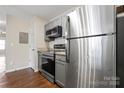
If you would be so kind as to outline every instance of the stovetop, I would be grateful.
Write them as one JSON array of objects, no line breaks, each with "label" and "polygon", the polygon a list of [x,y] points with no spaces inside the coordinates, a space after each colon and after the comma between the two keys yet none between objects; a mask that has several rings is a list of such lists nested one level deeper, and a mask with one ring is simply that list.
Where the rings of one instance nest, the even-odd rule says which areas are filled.
[{"label": "stovetop", "polygon": [[54,56],[54,54],[59,55],[67,56],[66,55],[66,53],[65,44],[55,44],[53,49],[49,49],[46,51],[42,52],[43,55],[50,56]]}]

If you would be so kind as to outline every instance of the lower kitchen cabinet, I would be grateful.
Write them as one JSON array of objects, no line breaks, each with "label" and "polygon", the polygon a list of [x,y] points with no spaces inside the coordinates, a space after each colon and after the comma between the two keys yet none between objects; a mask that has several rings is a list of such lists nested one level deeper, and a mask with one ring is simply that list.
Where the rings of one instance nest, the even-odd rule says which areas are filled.
[{"label": "lower kitchen cabinet", "polygon": [[60,61],[56,60],[55,65],[55,81],[60,87],[64,87],[65,85],[66,80],[65,82],[66,79],[66,71],[67,63],[65,62]]},{"label": "lower kitchen cabinet", "polygon": [[38,71],[40,71],[41,73],[42,69],[42,53],[38,51]]}]

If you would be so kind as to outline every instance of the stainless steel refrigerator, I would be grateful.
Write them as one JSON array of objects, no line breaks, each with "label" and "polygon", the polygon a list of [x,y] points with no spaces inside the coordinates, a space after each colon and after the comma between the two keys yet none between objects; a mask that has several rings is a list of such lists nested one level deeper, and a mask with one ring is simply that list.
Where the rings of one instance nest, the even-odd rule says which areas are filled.
[{"label": "stainless steel refrigerator", "polygon": [[68,63],[66,77],[66,86],[64,87],[71,88],[80,88],[99,87],[116,87],[116,52],[116,40],[115,21],[115,17],[114,6],[95,6],[89,5],[87,6],[83,6],[76,8],[66,15],[68,19],[66,26],[67,30],[68,29],[66,34],[67,42],[66,47],[67,45],[67,61]]}]

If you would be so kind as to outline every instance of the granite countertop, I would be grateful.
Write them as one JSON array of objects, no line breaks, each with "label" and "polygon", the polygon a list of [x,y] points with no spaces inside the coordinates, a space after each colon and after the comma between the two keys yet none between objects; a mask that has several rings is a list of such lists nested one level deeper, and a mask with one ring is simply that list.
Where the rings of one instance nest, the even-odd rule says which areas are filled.
[{"label": "granite countertop", "polygon": [[47,52],[54,51],[54,49],[40,49],[42,48],[38,49],[38,52]]},{"label": "granite countertop", "polygon": [[61,55],[66,56],[66,52],[57,52],[54,54],[59,55]]},{"label": "granite countertop", "polygon": [[48,50],[44,48],[39,48],[37,52],[44,52]]}]

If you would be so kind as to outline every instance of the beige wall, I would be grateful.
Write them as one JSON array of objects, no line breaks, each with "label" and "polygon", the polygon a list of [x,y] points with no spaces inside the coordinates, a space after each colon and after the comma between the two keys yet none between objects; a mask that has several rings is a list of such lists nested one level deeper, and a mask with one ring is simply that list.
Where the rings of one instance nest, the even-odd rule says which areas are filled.
[{"label": "beige wall", "polygon": [[19,17],[13,16],[8,16],[7,19],[7,27],[6,42],[6,71],[13,70],[17,70],[15,69],[20,68],[28,66],[28,62],[29,48],[29,44],[19,44],[19,32],[28,32],[29,27],[30,23],[27,21]]},{"label": "beige wall", "polygon": [[34,20],[36,24],[35,27],[36,25],[36,30],[35,28],[36,34],[36,45],[37,49],[46,49],[47,47],[47,45],[45,41],[43,40],[45,40],[44,33],[44,25],[45,25],[47,21],[39,17],[35,17],[35,20]]},{"label": "beige wall", "polygon": [[[37,17],[32,17],[32,19],[28,20],[23,19],[22,17],[16,16],[8,16],[7,19],[7,27],[6,44],[6,72],[8,72],[16,70],[23,68],[25,68],[29,66],[30,59],[29,55],[30,51],[29,53],[29,48],[30,44],[19,44],[19,32],[26,32],[30,33],[30,32],[32,29],[35,33],[35,38],[34,42],[35,41],[34,45],[36,48],[36,52],[39,48],[42,49],[40,48],[45,49],[46,49],[46,44],[44,40],[44,25],[46,22],[46,20],[41,19],[43,18]],[[36,67],[35,67],[37,70],[38,60],[37,53],[35,53],[35,58],[34,63]]]}]

